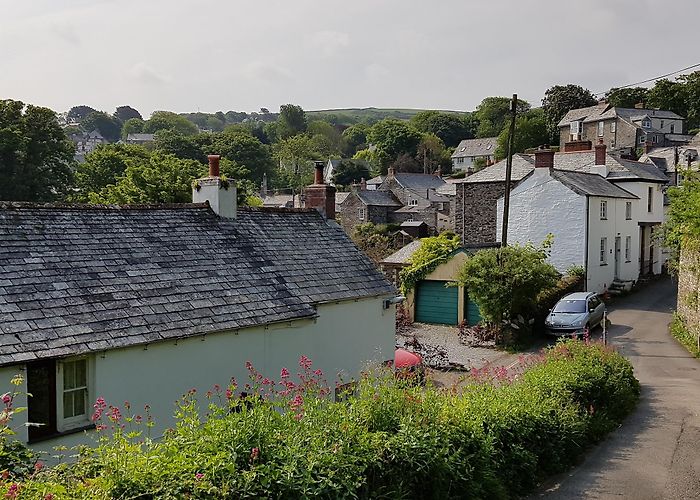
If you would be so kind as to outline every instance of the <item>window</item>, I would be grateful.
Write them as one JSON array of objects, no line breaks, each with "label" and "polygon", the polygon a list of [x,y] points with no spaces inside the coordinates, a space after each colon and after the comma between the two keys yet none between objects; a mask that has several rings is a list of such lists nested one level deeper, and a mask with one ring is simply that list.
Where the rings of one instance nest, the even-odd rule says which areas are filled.
[{"label": "window", "polygon": [[410,217],[406,219],[406,222],[414,222],[414,221],[413,217]]},{"label": "window", "polygon": [[653,206],[653,187],[649,186],[648,189],[648,207],[647,205],[648,212],[652,212]]},{"label": "window", "polygon": [[663,129],[664,125],[664,120],[660,120],[660,127],[658,128]]},{"label": "window", "polygon": [[600,265],[606,265],[607,263],[607,237],[602,237],[600,243]]},{"label": "window", "polygon": [[659,142],[659,136],[655,135],[653,135],[652,138],[652,143],[655,144]]},{"label": "window", "polygon": [[360,207],[358,211],[358,216],[359,220],[365,220],[366,212],[364,207]]},{"label": "window", "polygon": [[631,259],[631,236],[626,236],[625,241],[625,261],[630,263]]},{"label": "window", "polygon": [[644,144],[646,141],[646,136],[643,134],[642,134],[639,139],[640,144]]},{"label": "window", "polygon": [[409,202],[409,206],[414,206],[418,205],[418,200],[416,199],[410,199]]},{"label": "window", "polygon": [[578,136],[582,131],[582,122],[580,121],[574,121],[570,123],[570,134],[574,136]]},{"label": "window", "polygon": [[83,357],[63,360],[45,360],[27,364],[27,390],[34,396],[28,400],[28,421],[43,425],[29,427],[29,441],[33,442],[52,437],[63,432],[86,427],[90,424],[91,393],[90,386],[92,368],[90,358]]},{"label": "window", "polygon": [[601,121],[599,122],[598,123],[598,136],[601,137],[604,135],[604,123],[605,122]]},{"label": "window", "polygon": [[600,304],[600,299],[594,296],[595,297],[590,298],[588,303],[589,311],[592,311],[596,309]]},{"label": "window", "polygon": [[625,211],[625,219],[627,220],[631,220],[632,218],[632,202],[626,202]]},{"label": "window", "polygon": [[456,160],[458,164],[464,163],[464,157],[458,157]]},{"label": "window", "polygon": [[675,124],[671,124],[670,127],[670,132],[671,134],[675,133]]},{"label": "window", "polygon": [[615,133],[616,131],[616,121],[612,121],[610,124],[610,131],[611,133]]},{"label": "window", "polygon": [[646,118],[642,120],[642,127],[645,128],[651,128],[651,120],[647,118]]},{"label": "window", "polygon": [[600,204],[600,219],[603,220],[607,220],[607,201],[601,201]]}]

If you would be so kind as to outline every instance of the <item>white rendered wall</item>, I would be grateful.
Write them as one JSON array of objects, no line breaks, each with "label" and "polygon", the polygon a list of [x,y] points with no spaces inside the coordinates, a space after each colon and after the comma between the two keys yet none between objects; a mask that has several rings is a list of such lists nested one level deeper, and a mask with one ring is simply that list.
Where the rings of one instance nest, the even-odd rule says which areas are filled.
[{"label": "white rendered wall", "polygon": [[[196,337],[183,340],[155,343],[145,347],[137,347],[114,350],[95,355],[95,388],[89,399],[103,397],[107,403],[121,406],[127,400],[135,410],[142,413],[145,404],[150,405],[156,425],[151,436],[158,437],[165,428],[173,425],[174,403],[189,389],[196,388],[204,405],[204,394],[216,384],[225,389],[231,377],[236,377],[241,392],[243,384],[249,382],[245,363],[250,360],[257,370],[272,379],[279,380],[280,370],[284,366],[294,375],[299,371],[298,360],[304,354],[312,360],[314,369],[321,368],[332,387],[340,372],[345,380],[357,376],[367,365],[393,359],[395,340],[395,307],[382,309],[382,298],[372,298],[318,306],[318,318],[314,320],[303,320],[272,326]],[[56,445],[70,446],[92,442],[88,433],[83,432],[36,443],[32,448],[49,451]],[[0,371],[1,381],[18,371],[12,367]],[[26,412],[19,417],[26,419]]]},{"label": "white rendered wall", "polygon": [[[585,226],[586,198],[575,193],[565,186],[549,176],[549,169],[538,167],[532,175],[520,183],[511,193],[508,230],[508,243],[525,244],[529,242],[539,246],[550,232],[554,237],[549,260],[562,274],[573,265],[583,266],[585,257]],[[503,209],[503,197],[498,200],[497,217],[497,241],[501,241]]]}]

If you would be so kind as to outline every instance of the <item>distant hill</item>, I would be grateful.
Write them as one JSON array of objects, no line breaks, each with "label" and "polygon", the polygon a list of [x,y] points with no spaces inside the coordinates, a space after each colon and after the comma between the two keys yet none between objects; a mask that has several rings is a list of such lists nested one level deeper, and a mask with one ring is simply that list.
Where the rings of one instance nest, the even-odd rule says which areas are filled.
[{"label": "distant hill", "polygon": [[[306,115],[311,119],[320,118],[330,122],[342,125],[351,125],[357,123],[372,123],[387,118],[393,118],[401,120],[408,120],[420,112],[425,111],[425,109],[379,108],[370,107],[368,108],[353,108],[333,109],[310,111],[306,111]],[[445,113],[466,114],[468,112],[460,111],[444,110]]]}]

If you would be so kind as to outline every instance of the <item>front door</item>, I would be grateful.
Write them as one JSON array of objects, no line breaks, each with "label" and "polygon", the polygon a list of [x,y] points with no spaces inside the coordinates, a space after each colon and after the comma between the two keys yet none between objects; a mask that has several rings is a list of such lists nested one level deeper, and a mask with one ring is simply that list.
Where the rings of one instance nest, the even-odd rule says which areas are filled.
[{"label": "front door", "polygon": [[620,270],[620,264],[621,242],[621,237],[617,236],[615,239],[614,260],[614,276],[615,280],[619,280]]}]

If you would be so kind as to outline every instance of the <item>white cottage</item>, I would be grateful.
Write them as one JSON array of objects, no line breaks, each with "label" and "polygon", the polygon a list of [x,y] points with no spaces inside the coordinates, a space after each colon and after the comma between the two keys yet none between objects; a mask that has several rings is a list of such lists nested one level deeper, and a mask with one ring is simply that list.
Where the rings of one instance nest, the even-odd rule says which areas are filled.
[{"label": "white cottage", "polygon": [[[235,188],[219,178],[217,157],[212,159],[209,177],[196,181],[192,205],[129,206],[43,205],[0,202],[0,386],[10,390],[10,379],[20,372],[24,377],[23,391],[34,395],[14,402],[29,409],[17,416],[18,438],[38,449],[89,442],[93,402],[99,397],[118,405],[128,400],[135,409],[149,404],[157,425],[154,436],[172,424],[173,401],[193,386],[205,392],[215,384],[226,386],[232,376],[246,383],[245,363],[250,360],[259,371],[277,378],[283,366],[294,372],[300,355],[308,356],[331,382],[341,373],[345,379],[356,376],[366,364],[392,359],[395,336],[395,311],[391,303],[396,291],[333,220],[333,188],[320,182],[308,188],[319,209],[236,208]],[[41,427],[23,427],[25,421],[43,423]]]},{"label": "white cottage", "polygon": [[[616,282],[637,280],[641,274],[661,273],[661,252],[653,237],[653,229],[663,222],[663,194],[661,188],[667,179],[654,167],[616,158],[606,154],[605,145],[597,145],[594,151],[588,151],[556,154],[548,149],[536,152],[534,171],[514,188],[511,195],[508,234],[508,243],[541,243],[550,232],[554,237],[550,261],[559,271],[564,272],[572,266],[583,266],[586,270],[587,290],[602,292]],[[503,197],[498,200],[497,240],[501,240]]]}]

